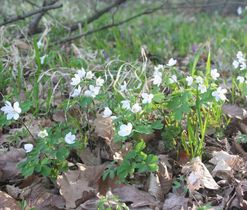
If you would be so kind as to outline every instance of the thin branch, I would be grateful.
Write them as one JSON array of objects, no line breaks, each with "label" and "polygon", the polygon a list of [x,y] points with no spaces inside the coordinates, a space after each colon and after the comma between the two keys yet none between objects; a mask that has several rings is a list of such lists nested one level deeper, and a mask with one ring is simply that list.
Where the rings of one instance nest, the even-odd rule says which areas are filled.
[{"label": "thin branch", "polygon": [[128,22],[141,16],[150,14],[162,9],[163,8],[165,4],[163,4],[159,6],[151,9],[148,9],[129,18],[127,18],[124,20],[114,23],[114,22],[110,24],[103,26],[97,29],[91,30],[85,33],[83,33],[73,36],[66,38],[55,43],[56,44],[58,44],[72,41],[73,40],[86,36],[87,36],[94,33],[104,30],[124,24]]},{"label": "thin branch", "polygon": [[8,24],[11,23],[21,20],[22,20],[28,17],[35,15],[39,13],[42,13],[50,10],[59,8],[63,6],[62,3],[58,3],[60,4],[50,5],[52,6],[46,6],[31,12],[18,16],[12,17],[8,19],[1,23],[0,22],[0,27]]},{"label": "thin branch", "polygon": [[116,2],[109,6],[100,10],[96,13],[89,17],[85,20],[83,21],[79,21],[70,27],[70,30],[71,32],[76,30],[79,29],[79,24],[80,26],[80,27],[84,27],[85,25],[90,23],[96,20],[106,13],[110,11],[112,8],[117,7],[127,1],[128,0],[117,0]]},{"label": "thin branch", "polygon": [[[38,32],[38,33],[42,31],[42,29],[38,27],[39,23],[44,15],[45,15],[46,12],[47,11],[43,12],[37,14],[32,17],[32,19],[29,24],[28,29],[28,34],[31,35],[32,35]],[[53,5],[59,1],[57,0],[50,1],[44,0],[43,3],[42,7],[50,6]]]}]

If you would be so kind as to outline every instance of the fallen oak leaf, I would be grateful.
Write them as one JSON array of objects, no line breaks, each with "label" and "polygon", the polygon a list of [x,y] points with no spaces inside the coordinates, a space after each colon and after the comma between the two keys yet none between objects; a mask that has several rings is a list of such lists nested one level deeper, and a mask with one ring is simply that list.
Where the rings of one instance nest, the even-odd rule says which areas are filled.
[{"label": "fallen oak leaf", "polygon": [[182,173],[186,174],[186,176],[187,186],[190,192],[192,192],[201,188],[213,189],[215,190],[219,188],[219,186],[215,181],[210,173],[203,163],[202,163],[200,158],[199,157],[195,157],[197,158],[194,158],[189,162],[185,165],[184,165],[182,169]]},{"label": "fallen oak leaf", "polygon": [[20,171],[16,167],[19,162],[24,159],[26,155],[24,150],[22,149],[11,148],[9,151],[0,151],[0,179],[2,182],[12,179],[16,177],[20,174]]},{"label": "fallen oak leaf", "polygon": [[222,107],[222,109],[223,113],[227,115],[231,118],[236,118],[242,120],[245,118],[247,118],[247,113],[246,109],[242,108],[235,104],[234,105],[230,104],[224,104]]},{"label": "fallen oak leaf", "polygon": [[[236,170],[237,171],[241,169],[243,165],[243,160],[237,155],[231,155],[228,153],[224,151],[214,151],[213,153],[213,157],[209,162],[215,165],[215,167],[212,172],[213,176],[214,176],[220,173],[220,174],[225,173],[233,176],[233,172]],[[222,176],[221,174],[220,178]]]},{"label": "fallen oak leaf", "polygon": [[79,167],[78,170],[70,171],[65,172],[57,178],[57,183],[60,188],[60,193],[64,198],[66,202],[66,207],[67,209],[76,207],[81,203],[82,203],[95,196],[98,191],[98,188],[97,183],[99,180],[105,168],[105,165],[93,166],[87,166],[82,164],[78,164]]},{"label": "fallen oak leaf", "polygon": [[164,200],[166,201],[164,202],[162,210],[178,210],[187,209],[188,205],[188,201],[189,199],[184,197],[184,195],[178,195],[173,193],[169,193],[167,197],[168,198]]},{"label": "fallen oak leaf", "polygon": [[147,206],[154,207],[158,207],[160,204],[153,196],[148,193],[144,191],[142,191],[131,185],[120,185],[112,190],[112,192],[113,194],[118,196],[121,201],[125,203],[131,203],[131,207],[143,207]]}]

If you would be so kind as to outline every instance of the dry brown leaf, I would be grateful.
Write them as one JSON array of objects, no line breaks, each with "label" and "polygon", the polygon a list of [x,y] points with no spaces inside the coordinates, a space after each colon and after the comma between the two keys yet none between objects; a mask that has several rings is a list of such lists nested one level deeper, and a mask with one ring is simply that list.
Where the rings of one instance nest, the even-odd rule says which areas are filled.
[{"label": "dry brown leaf", "polygon": [[17,164],[18,163],[25,158],[25,151],[22,149],[11,148],[10,151],[1,151],[0,149],[0,180],[3,181],[13,179],[19,175],[20,173],[16,166]]},{"label": "dry brown leaf", "polygon": [[79,168],[78,170],[70,171],[64,173],[57,178],[57,184],[59,185],[60,189],[60,193],[64,198],[66,202],[66,208],[73,208],[77,207],[80,203],[84,202],[89,199],[95,196],[98,190],[98,188],[97,183],[103,172],[105,168],[105,165],[95,166],[88,166],[80,164],[79,163]]},{"label": "dry brown leaf", "polygon": [[95,120],[94,119],[93,126],[95,127],[95,131],[96,135],[106,140],[106,141],[109,145],[112,141],[114,135],[113,124],[112,119],[110,117],[106,118],[104,118],[100,115],[99,114]]},{"label": "dry brown leaf", "polygon": [[30,208],[45,209],[45,208],[54,209],[58,208],[59,209],[64,209],[65,207],[65,202],[62,196],[61,195],[57,195],[50,192],[49,191],[49,190],[45,188],[45,186],[43,182],[42,182],[35,184],[30,187],[31,189],[30,194],[24,199],[26,200],[28,205]]},{"label": "dry brown leaf", "polygon": [[109,145],[110,148],[113,154],[121,149],[121,144],[119,143],[114,142],[113,139],[114,134],[113,123],[111,117],[105,118],[104,119],[101,115],[97,115],[97,117],[93,122],[93,127],[95,128],[95,132],[97,136],[102,138],[105,139],[106,144]]},{"label": "dry brown leaf", "polygon": [[162,190],[163,194],[162,198],[163,197],[164,199],[164,195],[168,193],[170,190],[172,186],[172,173],[168,171],[168,167],[171,171],[172,168],[168,160],[168,156],[164,155],[159,155],[159,161],[158,165],[159,165],[158,175]]},{"label": "dry brown leaf", "polygon": [[211,175],[208,170],[203,163],[202,163],[200,158],[199,157],[195,157],[197,158],[194,158],[184,166],[183,165],[182,172],[182,173],[186,174],[187,178],[186,180],[188,189],[192,192],[201,188],[213,189],[215,190],[219,188],[219,186],[215,181]]},{"label": "dry brown leaf", "polygon": [[34,177],[30,179],[30,177],[23,181],[24,184],[25,185],[29,183],[30,184],[23,188],[19,188],[22,184],[18,187],[16,186],[7,185],[6,188],[8,193],[13,197],[17,199],[24,200],[27,202],[28,210],[29,208],[44,209],[64,209],[65,205],[65,201],[61,195],[54,194],[50,189],[50,182],[45,178],[41,178],[36,176],[32,176]]},{"label": "dry brown leaf", "polygon": [[161,185],[159,178],[156,174],[152,173],[150,173],[150,175],[148,183],[148,192],[156,198],[157,200],[162,201],[164,197],[163,191]]},{"label": "dry brown leaf", "polygon": [[93,198],[89,200],[88,200],[76,208],[75,210],[95,210],[97,209],[97,205],[99,200],[98,198]]},{"label": "dry brown leaf", "polygon": [[173,193],[169,193],[167,197],[164,202],[162,210],[186,210],[188,206],[188,198],[186,198],[182,195],[178,195]]},{"label": "dry brown leaf", "polygon": [[98,151],[97,154],[98,152],[97,156],[88,148],[86,148],[82,151],[77,151],[78,154],[82,162],[87,165],[91,166],[100,165],[101,163],[101,159]]},{"label": "dry brown leaf", "polygon": [[0,191],[0,209],[3,210],[21,210],[21,209],[18,204],[16,200],[7,194],[7,193]]},{"label": "dry brown leaf", "polygon": [[214,151],[213,153],[213,157],[209,162],[215,165],[215,167],[212,172],[213,176],[220,174],[219,177],[226,178],[221,176],[224,173],[231,175],[233,175],[234,170],[239,170],[242,168],[243,164],[243,160],[237,155],[231,155],[228,153],[224,151]]},{"label": "dry brown leaf", "polygon": [[52,119],[56,122],[64,122],[65,120],[65,115],[64,111],[59,111],[55,112],[52,116]]},{"label": "dry brown leaf", "polygon": [[28,50],[30,47],[27,43],[22,40],[18,39],[17,38],[14,42],[14,45],[21,50]]},{"label": "dry brown leaf", "polygon": [[119,151],[114,153],[113,158],[116,162],[120,164],[123,160],[123,159],[130,150],[132,149],[133,145],[131,142],[126,142]]},{"label": "dry brown leaf", "polygon": [[222,109],[223,113],[227,115],[232,118],[236,118],[242,120],[247,117],[247,111],[244,109],[235,104],[234,105],[230,104],[224,104],[222,107]]},{"label": "dry brown leaf", "polygon": [[150,206],[154,207],[159,206],[159,202],[151,195],[148,193],[144,191],[142,191],[131,185],[122,185],[113,189],[112,193],[118,196],[122,202],[127,203],[125,202],[132,203],[131,206],[134,207],[141,207]]}]

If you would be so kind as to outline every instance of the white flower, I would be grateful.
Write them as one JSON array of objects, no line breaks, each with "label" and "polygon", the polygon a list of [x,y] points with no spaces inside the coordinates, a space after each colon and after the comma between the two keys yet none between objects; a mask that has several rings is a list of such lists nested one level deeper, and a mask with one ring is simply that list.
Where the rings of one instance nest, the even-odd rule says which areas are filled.
[{"label": "white flower", "polygon": [[24,149],[26,152],[27,153],[31,152],[33,149],[33,144],[27,143],[29,144],[24,144]]},{"label": "white flower", "polygon": [[240,16],[242,13],[242,7],[239,6],[237,9],[237,14]]},{"label": "white flower", "polygon": [[191,86],[193,82],[193,77],[191,76],[187,76],[186,79],[188,86]]},{"label": "white flower", "polygon": [[211,78],[212,76],[213,80],[217,80],[217,79],[220,75],[217,71],[217,69],[212,69],[211,72]]},{"label": "white flower", "polygon": [[240,62],[240,70],[242,70],[246,69],[246,64],[243,60],[243,62]]},{"label": "white flower", "polygon": [[6,101],[5,104],[5,106],[1,108],[1,111],[5,112],[3,113],[7,115],[7,120],[11,120],[12,119],[17,120],[19,117],[20,112],[21,114],[21,108],[19,106],[19,102],[15,102],[13,105],[13,108],[10,102],[8,101]]},{"label": "white flower", "polygon": [[212,92],[212,96],[215,97],[216,101],[223,100],[221,101],[225,101],[226,100],[226,96],[224,95],[228,92],[227,91],[226,89],[222,89],[221,87],[218,87],[216,91]]},{"label": "white flower", "polygon": [[205,93],[207,90],[206,86],[202,84],[199,84],[198,89],[199,89],[201,93]]},{"label": "white flower", "polygon": [[244,61],[245,61],[244,55],[242,51],[238,51],[236,56],[239,61],[239,62]]},{"label": "white flower", "polygon": [[140,112],[142,110],[141,106],[137,103],[133,105],[131,109],[132,112],[135,113]]},{"label": "white flower", "polygon": [[201,84],[203,83],[203,78],[199,76],[197,76],[196,79],[196,83]]},{"label": "white flower", "polygon": [[47,137],[48,135],[48,134],[47,130],[42,130],[44,131],[40,131],[38,134],[38,137],[43,138]]},{"label": "white flower", "polygon": [[123,137],[128,136],[130,135],[133,127],[131,123],[126,124],[128,125],[124,124],[120,126],[120,130],[118,131],[118,135]]},{"label": "white flower", "polygon": [[40,40],[39,38],[39,41],[37,43],[37,47],[40,49],[43,45],[41,38]]},{"label": "white flower", "polygon": [[236,60],[234,60],[232,64],[235,69],[237,69],[239,66],[239,62]]},{"label": "white flower", "polygon": [[86,96],[93,97],[93,98],[97,96],[99,94],[100,88],[101,87],[90,85],[89,84],[89,89],[85,91],[84,95]]},{"label": "white flower", "polygon": [[105,109],[104,109],[102,117],[104,118],[108,118],[109,117],[112,115],[112,112],[110,108],[109,107],[105,107]]},{"label": "white flower", "polygon": [[74,135],[70,132],[67,134],[66,134],[65,138],[65,142],[68,144],[74,144],[75,142],[76,136]]},{"label": "white flower", "polygon": [[172,58],[168,61],[167,66],[171,67],[175,65],[176,65],[177,61],[178,60]]},{"label": "white flower", "polygon": [[169,77],[169,80],[170,84],[177,83],[177,76],[176,75],[172,75],[170,79]]},{"label": "white flower", "polygon": [[43,66],[46,56],[47,58],[47,55],[43,55],[45,56],[40,57],[40,62]]},{"label": "white flower", "polygon": [[124,109],[130,110],[130,101],[128,100],[124,100],[122,101],[121,102],[123,110]]},{"label": "white flower", "polygon": [[80,94],[82,89],[80,85],[78,87],[74,89],[73,94],[72,92],[71,97],[78,97]]},{"label": "white flower", "polygon": [[104,79],[101,79],[101,77],[98,77],[96,80],[96,86],[100,87],[103,86],[104,82]]},{"label": "white flower", "polygon": [[141,95],[143,99],[142,102],[144,104],[146,104],[151,103],[154,96],[153,94],[143,93],[141,94],[143,95]]},{"label": "white flower", "polygon": [[162,76],[158,75],[160,74],[155,74],[152,80],[154,85],[160,86],[160,85],[162,81]]},{"label": "white flower", "polygon": [[159,72],[161,70],[164,68],[164,65],[159,64],[159,65],[154,67],[154,70]]},{"label": "white flower", "polygon": [[78,85],[81,81],[81,79],[79,75],[77,74],[76,73],[72,79],[71,78],[71,83],[70,84],[74,86]]},{"label": "white flower", "polygon": [[244,83],[245,79],[243,76],[238,76],[237,79],[241,85],[241,83]]},{"label": "white flower", "polygon": [[82,79],[85,77],[86,73],[84,69],[83,68],[79,70],[77,70],[77,75]]},{"label": "white flower", "polygon": [[127,92],[127,84],[125,80],[121,86],[120,84],[120,91],[123,92]]},{"label": "white flower", "polygon": [[86,79],[92,79],[94,77],[94,73],[91,72],[93,71],[90,71],[86,73]]}]

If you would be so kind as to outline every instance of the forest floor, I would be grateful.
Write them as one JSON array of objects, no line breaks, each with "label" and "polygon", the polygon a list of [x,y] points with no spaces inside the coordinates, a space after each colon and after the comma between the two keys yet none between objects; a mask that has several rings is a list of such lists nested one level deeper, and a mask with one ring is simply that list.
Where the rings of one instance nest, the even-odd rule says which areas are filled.
[{"label": "forest floor", "polygon": [[[98,32],[74,41],[53,45],[65,35],[60,24],[61,18],[54,21],[54,14],[45,18],[42,23],[46,29],[43,33],[27,37],[21,28],[27,23],[23,21],[0,27],[0,209],[22,210],[37,209],[74,209],[78,210],[109,209],[171,210],[190,209],[196,210],[217,209],[247,209],[247,59],[247,10],[239,16],[226,16],[199,14],[194,15],[157,12],[149,15],[140,17],[126,24]],[[93,27],[100,26],[110,17],[106,15],[93,23]],[[18,34],[23,33],[23,38],[16,38]]]}]

